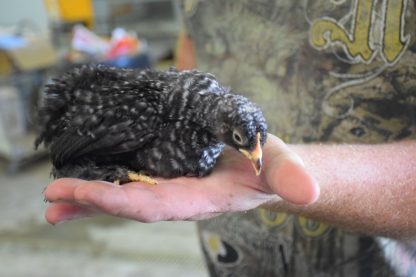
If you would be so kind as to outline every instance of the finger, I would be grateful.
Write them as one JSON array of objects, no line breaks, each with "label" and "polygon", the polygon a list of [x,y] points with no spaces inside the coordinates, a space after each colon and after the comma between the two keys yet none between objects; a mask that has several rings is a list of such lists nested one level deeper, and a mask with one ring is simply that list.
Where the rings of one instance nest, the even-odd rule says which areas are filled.
[{"label": "finger", "polygon": [[273,191],[285,200],[293,204],[304,205],[310,204],[316,201],[319,195],[319,187],[316,182],[305,170],[301,165],[290,160],[284,160],[269,173],[266,177]]},{"label": "finger", "polygon": [[105,184],[96,182],[89,182],[82,185],[77,188],[74,193],[74,197],[75,201],[88,205],[108,214],[137,220],[143,222],[152,222],[164,220],[182,220],[191,218],[199,214],[208,214],[217,212],[217,208],[211,201],[210,197],[202,191],[198,185],[194,186],[186,185],[170,180],[166,180],[155,186],[150,187],[139,183],[132,183],[119,187],[109,186]]},{"label": "finger", "polygon": [[293,204],[304,205],[313,203],[318,199],[320,190],[319,191],[319,186],[315,180],[306,170],[300,157],[295,154],[283,141],[273,136],[270,137],[271,142],[268,146],[267,150],[269,154],[266,162],[269,166],[266,171],[266,179],[272,190],[285,200]]},{"label": "finger", "polygon": [[[135,219],[141,221],[146,221],[146,219],[140,217],[140,210],[145,208],[152,209],[152,206],[148,203],[152,201],[156,202],[158,201],[155,196],[139,183],[131,183],[127,185],[119,186],[112,186],[99,182],[86,182],[75,189],[74,194],[74,200],[78,203],[92,207],[103,212],[111,215]],[[134,185],[134,191],[132,188]]]},{"label": "finger", "polygon": [[90,182],[96,182],[105,184],[111,186],[117,186],[112,183],[101,181],[90,181],[74,178],[61,178],[56,180],[49,185],[47,187],[44,192],[45,199],[50,202],[64,201],[69,202],[74,201],[74,193],[77,188]]},{"label": "finger", "polygon": [[73,204],[65,203],[54,203],[49,205],[45,213],[45,218],[49,223],[54,225],[61,222],[74,219],[93,216],[99,214],[99,213],[88,208],[79,206]]},{"label": "finger", "polygon": [[71,178],[62,178],[54,181],[49,185],[47,187],[44,192],[45,199],[50,202],[63,201],[72,201],[74,200],[73,195],[75,188],[87,181],[79,179]]},{"label": "finger", "polygon": [[[48,209],[46,215],[49,222],[54,223],[70,219],[84,216],[84,211],[89,215],[92,209],[100,211],[111,215],[124,217],[137,220],[144,222],[150,222],[163,220],[186,219],[193,217],[199,211],[209,213],[209,208],[207,208],[210,204],[203,193],[199,192],[192,192],[191,186],[184,186],[181,184],[160,184],[154,187],[150,187],[146,185],[135,182],[121,186],[115,186],[109,183],[98,181],[85,181],[77,179],[65,178],[55,181],[50,185],[45,193],[46,198],[51,202],[62,201],[70,202],[89,207],[90,209],[86,210],[78,207],[73,208],[68,204],[64,205],[52,206]],[[196,195],[194,198],[192,194]]]}]

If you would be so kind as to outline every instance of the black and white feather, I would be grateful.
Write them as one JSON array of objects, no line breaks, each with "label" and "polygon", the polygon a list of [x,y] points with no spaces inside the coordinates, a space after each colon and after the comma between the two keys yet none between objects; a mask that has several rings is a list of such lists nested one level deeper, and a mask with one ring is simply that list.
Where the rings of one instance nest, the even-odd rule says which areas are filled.
[{"label": "black and white feather", "polygon": [[229,145],[237,149],[242,148],[249,150],[256,146],[256,133],[261,133],[261,145],[265,143],[267,132],[266,123],[260,109],[245,98],[231,93],[229,89],[222,87],[213,75],[195,70],[179,72],[174,69],[163,72],[148,70],[142,71],[112,68],[103,66],[82,66],[56,79],[46,87],[44,101],[39,111],[40,125],[39,135],[36,141],[36,146],[44,143],[50,151],[54,177],[75,177],[87,179],[116,180],[127,181],[127,171],[144,171],[152,175],[164,177],[189,176],[204,176],[211,171],[225,144]]}]

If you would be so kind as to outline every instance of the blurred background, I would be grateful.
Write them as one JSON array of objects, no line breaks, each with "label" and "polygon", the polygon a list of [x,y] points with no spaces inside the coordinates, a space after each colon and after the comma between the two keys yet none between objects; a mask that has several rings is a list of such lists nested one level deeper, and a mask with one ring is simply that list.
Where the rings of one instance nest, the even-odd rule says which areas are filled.
[{"label": "blurred background", "polygon": [[52,226],[47,224],[43,216],[46,205],[43,201],[42,189],[51,181],[49,174],[50,168],[46,151],[34,151],[33,144],[35,135],[36,109],[41,98],[42,87],[56,75],[81,64],[92,63],[102,63],[120,67],[165,69],[175,64],[174,55],[177,38],[182,27],[178,3],[174,0],[15,0],[0,2],[0,243],[0,276],[200,276],[207,276],[198,241],[195,224],[190,222],[144,224],[108,217],[102,217],[68,222]]}]

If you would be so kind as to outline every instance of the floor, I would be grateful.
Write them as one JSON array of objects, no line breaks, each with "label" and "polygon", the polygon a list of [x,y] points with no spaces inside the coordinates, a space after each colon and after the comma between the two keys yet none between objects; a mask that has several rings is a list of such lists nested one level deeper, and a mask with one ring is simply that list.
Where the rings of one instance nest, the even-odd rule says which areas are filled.
[{"label": "floor", "polygon": [[98,276],[102,277],[111,276],[144,276],[148,277],[171,276],[203,276],[208,276],[198,243],[195,223],[189,222],[169,222],[146,224],[104,216],[62,223],[52,227],[44,220],[43,215],[46,205],[43,201],[42,190],[50,182],[49,175],[49,164],[44,160],[14,175],[6,174],[5,165],[1,164],[0,171],[0,277],[24,277],[31,276],[35,277],[52,276]]}]

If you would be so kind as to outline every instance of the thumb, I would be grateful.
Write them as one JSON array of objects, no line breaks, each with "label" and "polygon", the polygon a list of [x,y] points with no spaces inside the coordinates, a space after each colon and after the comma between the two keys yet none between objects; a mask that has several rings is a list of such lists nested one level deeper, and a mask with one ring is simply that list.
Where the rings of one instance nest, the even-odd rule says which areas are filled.
[{"label": "thumb", "polygon": [[268,166],[266,173],[266,181],[272,191],[278,195],[283,199],[293,204],[301,205],[305,205],[313,203],[318,199],[320,190],[319,186],[314,178],[306,170],[300,157],[292,151],[289,148],[282,140],[274,136],[269,135],[267,147],[265,152],[268,153],[265,162],[267,162]]}]

